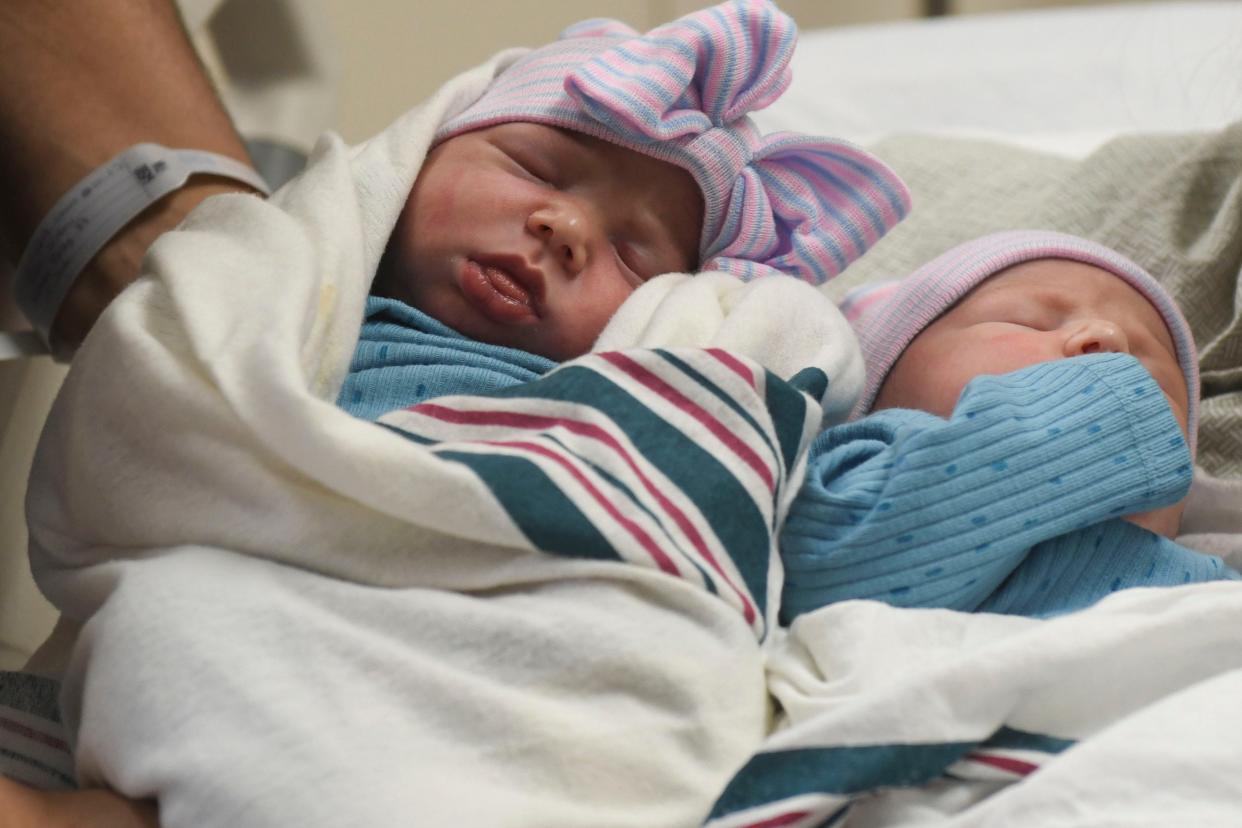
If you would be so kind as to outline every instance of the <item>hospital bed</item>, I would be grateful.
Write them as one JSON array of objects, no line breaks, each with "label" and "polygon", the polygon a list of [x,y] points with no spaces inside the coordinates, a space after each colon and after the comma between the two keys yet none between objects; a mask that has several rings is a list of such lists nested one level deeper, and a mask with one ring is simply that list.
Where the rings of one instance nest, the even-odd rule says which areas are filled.
[{"label": "hospital bed", "polygon": [[[1020,223],[1094,235],[1142,261],[1213,273],[1219,293],[1194,298],[1190,322],[1214,336],[1204,442],[1207,461],[1185,520],[1190,542],[1242,561],[1237,541],[1242,530],[1242,330],[1242,299],[1238,298],[1239,230],[1239,173],[1218,192],[1203,183],[1203,199],[1220,208],[1220,215],[1195,217],[1198,237],[1232,273],[1220,274],[1193,249],[1163,251],[1157,230],[1182,227],[1175,215],[1154,226],[1124,206],[1152,197],[1137,180],[1218,156],[1184,133],[1216,134],[1242,119],[1242,6],[1228,1],[1130,4],[896,23],[803,33],[794,66],[795,84],[781,101],[758,117],[764,126],[839,135],[871,147],[909,181],[916,201],[914,215],[878,247],[826,288],[835,297],[863,281],[899,275],[957,241]],[[22,575],[24,551],[9,530],[20,517],[21,477],[9,471],[27,466],[39,418],[55,388],[58,372],[19,334],[0,370],[20,394],[6,399],[0,513],[6,528],[0,599],[0,642],[9,648],[8,668],[42,639],[53,616],[32,597],[33,586]],[[5,326],[20,332],[20,321],[5,305]]]}]

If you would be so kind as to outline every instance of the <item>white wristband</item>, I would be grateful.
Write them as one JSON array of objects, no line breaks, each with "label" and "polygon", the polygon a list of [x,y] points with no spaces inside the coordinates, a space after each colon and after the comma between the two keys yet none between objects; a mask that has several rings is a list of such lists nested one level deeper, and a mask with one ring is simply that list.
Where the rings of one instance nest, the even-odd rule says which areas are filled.
[{"label": "white wristband", "polygon": [[45,342],[50,341],[50,328],[67,293],[80,272],[109,240],[147,207],[185,184],[191,174],[206,173],[238,180],[268,195],[269,188],[255,170],[233,159],[207,151],[170,149],[151,142],[132,146],[86,176],[62,196],[37,227],[18,265],[14,289],[17,304]]}]

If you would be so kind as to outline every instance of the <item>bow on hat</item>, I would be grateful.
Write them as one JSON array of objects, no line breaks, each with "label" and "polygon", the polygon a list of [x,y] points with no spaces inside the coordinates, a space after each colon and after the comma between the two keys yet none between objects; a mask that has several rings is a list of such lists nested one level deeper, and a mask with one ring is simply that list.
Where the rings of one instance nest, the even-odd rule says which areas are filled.
[{"label": "bow on hat", "polygon": [[684,17],[643,35],[615,20],[592,20],[569,28],[559,41],[525,54],[499,73],[481,97],[437,129],[437,141],[471,130],[514,121],[537,122],[585,132],[682,167],[691,173],[704,195],[705,211],[699,255],[701,268],[725,270],[747,279],[777,270],[819,284],[844,269],[909,212],[909,194],[901,180],[879,160],[849,142],[790,133],[763,135],[747,113],[770,105],[791,83],[789,64],[796,38],[795,23],[766,0],[734,0]]},{"label": "bow on hat", "polygon": [[566,74],[563,89],[583,112],[623,143],[687,168],[704,191],[706,208],[701,254],[702,268],[724,270],[748,279],[777,270],[819,284],[840,272],[907,214],[910,204],[909,192],[896,174],[872,155],[844,141],[787,133],[762,135],[746,113],[769,106],[791,82],[790,60],[796,39],[796,24],[766,0],[736,0],[688,15],[643,35],[617,21],[591,20],[569,28],[562,38],[607,38],[615,42]]}]

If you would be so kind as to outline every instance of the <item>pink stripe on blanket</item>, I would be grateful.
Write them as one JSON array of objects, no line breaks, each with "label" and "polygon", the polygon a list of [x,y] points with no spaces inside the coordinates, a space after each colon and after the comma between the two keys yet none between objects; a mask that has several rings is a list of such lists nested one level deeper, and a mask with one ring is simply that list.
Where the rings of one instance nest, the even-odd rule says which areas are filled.
[{"label": "pink stripe on blanket", "polygon": [[0,730],[7,731],[60,751],[68,752],[69,748],[66,742],[4,717],[0,717]]},{"label": "pink stripe on blanket", "polygon": [[712,348],[707,350],[707,353],[723,364],[743,379],[750,388],[755,388],[755,379],[753,373],[742,362],[729,352],[720,349]]},{"label": "pink stripe on blanket", "polygon": [[495,445],[526,450],[540,455],[552,460],[562,466],[595,501],[647,551],[662,571],[672,575],[681,575],[673,560],[664,552],[650,535],[633,521],[623,515],[617,507],[575,467],[563,456],[543,446],[525,441],[487,441],[489,445]]},{"label": "pink stripe on blanket", "polygon": [[691,542],[695,549],[717,575],[734,593],[742,603],[744,617],[748,623],[753,623],[757,611],[745,592],[735,585],[708,548],[705,540],[682,510],[667,497],[643,472],[628,451],[611,435],[595,424],[564,418],[505,411],[464,411],[433,403],[423,403],[410,410],[447,422],[480,426],[501,426],[534,430],[545,430],[555,426],[563,427],[575,434],[597,440],[615,452],[639,479],[646,491],[654,497],[662,508],[674,521]]},{"label": "pink stripe on blanket", "polygon": [[771,471],[757,454],[708,412],[654,374],[623,354],[615,352],[598,354],[604,359],[616,366],[643,385],[688,414],[702,424],[741,460],[758,474],[770,492],[774,491],[775,485]]},{"label": "pink stripe on blanket", "polygon": [[1010,757],[991,754],[975,753],[967,754],[964,758],[968,761],[972,761],[1012,773],[1019,776],[1025,776],[1039,769],[1040,765]]}]

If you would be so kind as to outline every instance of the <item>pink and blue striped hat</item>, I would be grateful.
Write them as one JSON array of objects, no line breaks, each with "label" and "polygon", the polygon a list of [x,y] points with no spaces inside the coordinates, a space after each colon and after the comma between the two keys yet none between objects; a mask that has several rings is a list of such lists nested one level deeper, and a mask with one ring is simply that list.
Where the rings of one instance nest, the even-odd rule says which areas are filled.
[{"label": "pink and blue striped hat", "polygon": [[1190,326],[1170,294],[1143,268],[1108,247],[1075,236],[1048,231],[1004,231],[955,246],[902,280],[875,283],[857,288],[844,298],[840,309],[854,327],[863,355],[867,375],[863,393],[850,416],[855,419],[868,413],[889,371],[916,336],[981,283],[1011,266],[1036,259],[1059,258],[1086,263],[1111,272],[1143,295],[1160,313],[1172,337],[1188,390],[1188,436],[1192,455],[1196,447],[1200,387],[1197,352]]},{"label": "pink and blue striped hat", "polygon": [[908,189],[892,170],[870,154],[848,142],[793,133],[762,134],[746,113],[771,105],[791,83],[789,63],[797,39],[795,22],[766,0],[735,0],[686,16],[643,35],[616,20],[590,20],[568,28],[556,42],[528,53],[499,75],[476,102],[441,126],[435,140],[507,122],[527,121],[570,129],[595,136],[687,169],[701,188],[706,202],[699,259],[702,269],[724,270],[745,279],[780,271],[819,285],[841,271],[905,216],[911,204]]}]

